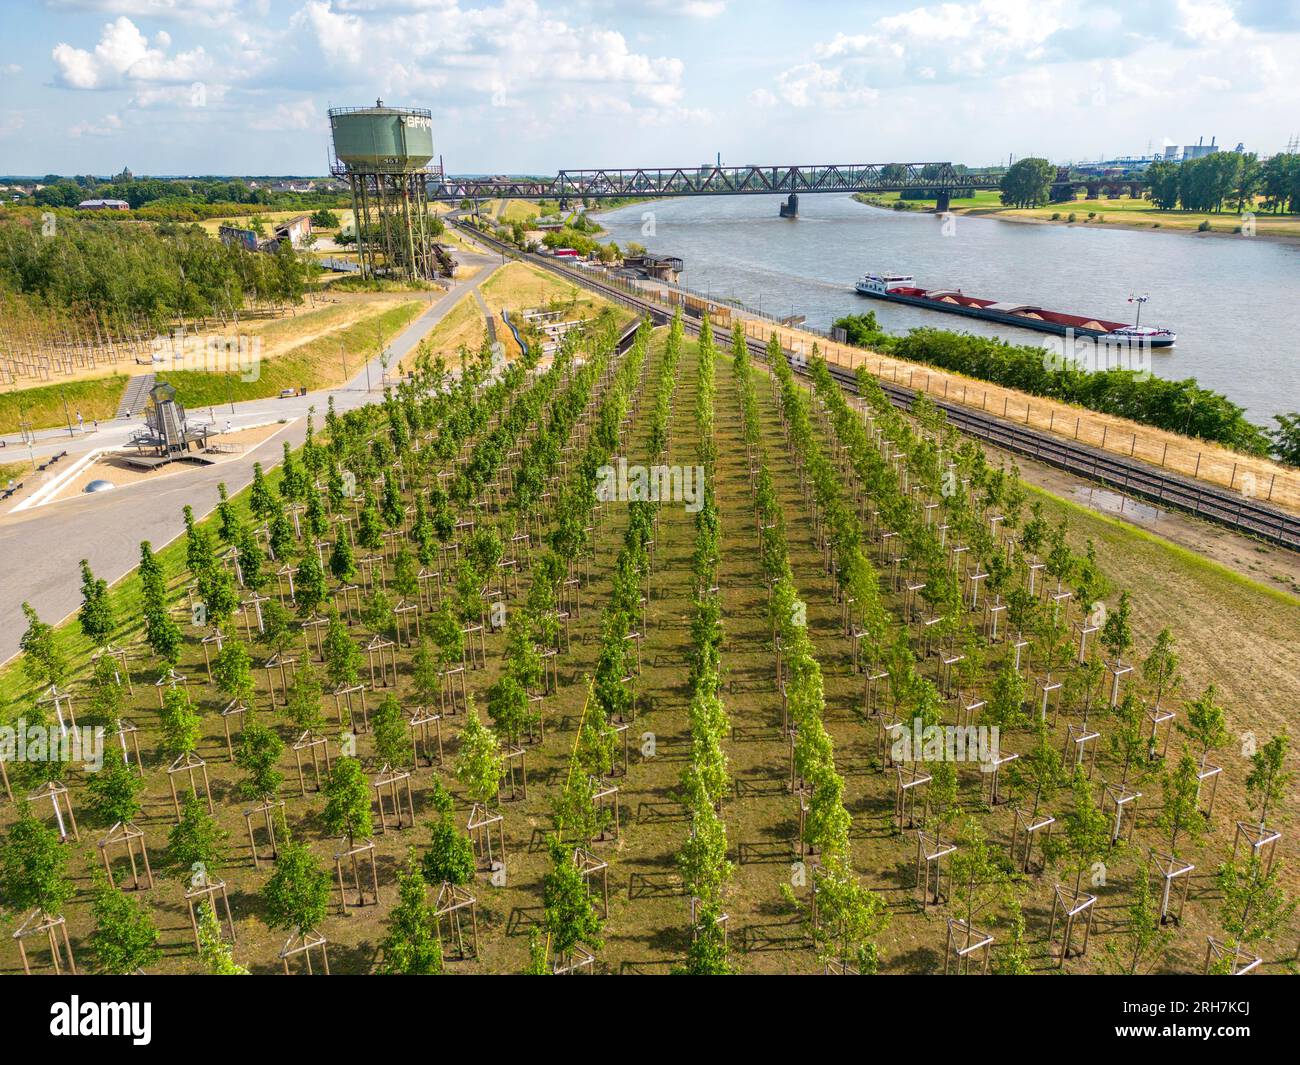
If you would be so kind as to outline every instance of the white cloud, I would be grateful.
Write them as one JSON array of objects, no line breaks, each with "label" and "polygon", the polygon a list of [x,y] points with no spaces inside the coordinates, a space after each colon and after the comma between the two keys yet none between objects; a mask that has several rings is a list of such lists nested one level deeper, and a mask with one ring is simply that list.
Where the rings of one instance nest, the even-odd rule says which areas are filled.
[{"label": "white cloud", "polygon": [[121,130],[123,124],[120,118],[115,114],[107,114],[97,123],[90,121],[84,121],[69,128],[67,132],[71,137],[81,137],[85,136],[102,137],[111,136]]},{"label": "white cloud", "polygon": [[250,119],[248,124],[251,129],[259,131],[281,131],[315,129],[322,128],[322,119],[314,102],[310,100],[301,100],[296,102],[279,104],[270,111]]},{"label": "white cloud", "polygon": [[130,19],[123,15],[103,27],[100,39],[93,52],[61,42],[53,48],[52,56],[57,68],[57,82],[65,87],[84,90],[114,88],[134,82],[178,82],[199,79],[210,67],[209,58],[201,45],[189,51],[168,55],[165,50],[170,46],[170,37],[164,33],[157,36],[153,46]]},{"label": "white cloud", "polygon": [[[588,22],[572,23],[543,9],[535,0],[506,0],[493,6],[463,7],[458,0],[405,4],[348,0],[307,0],[289,22],[293,36],[308,35],[336,79],[365,80],[387,96],[417,94],[434,90],[444,92],[444,104],[507,108],[518,106],[572,108],[571,85],[586,85],[591,93],[614,95],[634,108],[668,112],[684,105],[684,64],[676,57],[654,56],[634,50],[622,32]],[[712,5],[704,3],[696,13],[703,16]]]}]

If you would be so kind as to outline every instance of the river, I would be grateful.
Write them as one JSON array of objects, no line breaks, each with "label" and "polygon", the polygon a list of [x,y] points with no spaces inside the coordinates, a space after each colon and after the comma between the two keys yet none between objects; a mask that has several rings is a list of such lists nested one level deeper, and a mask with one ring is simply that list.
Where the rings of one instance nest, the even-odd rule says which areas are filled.
[{"label": "river", "polygon": [[811,326],[826,330],[841,315],[874,310],[882,327],[896,334],[921,325],[999,336],[1017,343],[1043,344],[1044,334],[858,297],[852,286],[867,270],[912,273],[921,288],[952,287],[975,295],[1130,322],[1137,306],[1126,301],[1131,294],[1150,294],[1141,322],[1177,330],[1177,346],[1152,352],[1152,372],[1167,378],[1195,377],[1201,385],[1226,394],[1258,422],[1271,424],[1272,414],[1300,409],[1300,244],[1247,237],[1202,237],[1100,226],[1035,225],[953,215],[947,228],[936,215],[879,209],[856,202],[846,193],[801,196],[799,219],[778,218],[779,196],[722,196],[676,199],[627,206],[596,216],[620,248],[635,240],[652,252],[680,256],[686,264],[682,284],[779,315],[804,314]]}]

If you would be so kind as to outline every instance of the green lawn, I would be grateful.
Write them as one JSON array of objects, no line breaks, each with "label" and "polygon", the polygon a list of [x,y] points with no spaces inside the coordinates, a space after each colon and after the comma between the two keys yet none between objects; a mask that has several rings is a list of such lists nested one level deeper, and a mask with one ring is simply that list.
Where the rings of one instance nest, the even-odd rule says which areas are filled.
[{"label": "green lawn", "polygon": [[93,419],[106,420],[114,417],[128,380],[127,375],[115,374],[111,376],[35,387],[0,394],[0,434],[18,433],[22,421],[29,421],[33,430],[67,425],[69,414],[74,424],[79,410],[87,424]]}]

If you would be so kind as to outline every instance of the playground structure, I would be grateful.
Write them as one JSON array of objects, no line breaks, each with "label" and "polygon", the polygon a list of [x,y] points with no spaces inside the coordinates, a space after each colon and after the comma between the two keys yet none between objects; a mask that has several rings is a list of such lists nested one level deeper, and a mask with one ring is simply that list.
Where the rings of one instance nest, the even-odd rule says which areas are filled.
[{"label": "playground structure", "polygon": [[130,444],[137,450],[133,453],[126,452],[119,456],[126,464],[145,469],[153,469],[174,461],[188,461],[206,464],[211,461],[193,453],[191,449],[206,450],[213,427],[211,423],[191,421],[182,404],[176,401],[176,388],[161,380],[148,392],[149,400],[144,412],[146,424],[131,435]]}]

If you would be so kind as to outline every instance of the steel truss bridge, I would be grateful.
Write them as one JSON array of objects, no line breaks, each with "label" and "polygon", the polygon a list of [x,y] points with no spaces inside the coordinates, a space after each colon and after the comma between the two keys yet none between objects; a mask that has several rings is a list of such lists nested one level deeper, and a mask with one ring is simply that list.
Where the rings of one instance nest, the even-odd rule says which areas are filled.
[{"label": "steel truss bridge", "polygon": [[945,210],[949,196],[960,191],[997,188],[1000,175],[961,172],[947,162],[759,166],[755,165],[656,168],[563,170],[552,179],[456,179],[437,174],[429,183],[429,198],[442,200],[529,199],[556,199],[562,201],[585,198],[664,197],[714,195],[791,195],[838,192],[895,192],[916,189],[935,190]]}]

